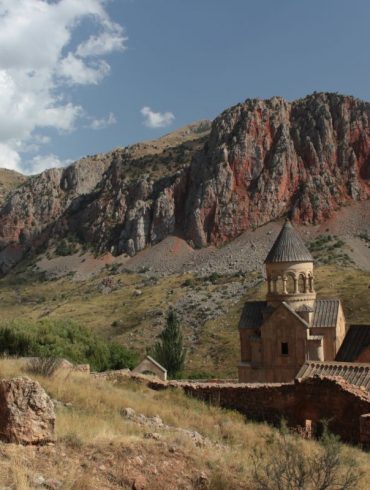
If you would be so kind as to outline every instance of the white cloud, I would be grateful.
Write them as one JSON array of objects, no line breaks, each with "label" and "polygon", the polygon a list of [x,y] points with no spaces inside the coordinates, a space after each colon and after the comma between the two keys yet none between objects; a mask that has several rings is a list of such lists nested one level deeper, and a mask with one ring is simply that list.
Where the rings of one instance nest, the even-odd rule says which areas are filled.
[{"label": "white cloud", "polygon": [[28,162],[25,167],[24,172],[31,175],[37,174],[49,168],[55,168],[67,166],[74,161],[69,159],[63,160],[59,159],[59,157],[52,153],[47,155],[38,155]]},{"label": "white cloud", "polygon": [[153,129],[166,127],[172,124],[175,119],[174,113],[170,112],[164,112],[166,113],[156,112],[152,111],[150,107],[146,106],[141,109],[141,113],[144,117],[144,125],[148,127]]},{"label": "white cloud", "polygon": [[76,57],[73,53],[69,53],[60,63],[59,68],[59,73],[69,84],[84,85],[90,84],[95,85],[99,84],[110,72],[110,66],[106,61],[100,60],[97,62],[86,63],[81,59]]},{"label": "white cloud", "polygon": [[106,128],[117,123],[117,121],[115,116],[111,111],[106,117],[93,119],[88,127],[95,130],[105,129]]},{"label": "white cloud", "polygon": [[0,144],[0,167],[5,168],[7,168],[13,170],[19,170],[20,158],[19,153],[14,150],[13,150],[8,146],[1,143]]},{"label": "white cloud", "polygon": [[[36,151],[39,146],[48,142],[42,139],[41,129],[48,127],[65,132],[75,129],[78,119],[86,115],[81,106],[66,99],[65,92],[70,85],[97,85],[110,73],[110,65],[101,57],[111,52],[124,49],[126,40],[122,27],[112,21],[105,8],[106,0],[0,0],[0,166],[22,169],[20,154],[32,148]],[[96,32],[73,49],[71,42],[73,35],[82,20],[90,22],[91,26]]]},{"label": "white cloud", "polygon": [[126,49],[124,43],[128,39],[122,35],[122,29],[120,25],[115,24],[115,30],[104,33],[98,36],[92,36],[85,42],[81,43],[78,47],[76,51],[77,55],[81,57],[99,56],[115,51],[121,51]]}]

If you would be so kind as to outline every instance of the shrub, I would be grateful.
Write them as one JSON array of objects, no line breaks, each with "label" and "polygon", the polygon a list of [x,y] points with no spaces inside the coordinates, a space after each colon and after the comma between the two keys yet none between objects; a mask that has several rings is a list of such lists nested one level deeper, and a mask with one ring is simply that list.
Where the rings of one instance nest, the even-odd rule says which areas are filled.
[{"label": "shrub", "polygon": [[80,364],[88,363],[93,370],[100,371],[122,368],[132,368],[137,361],[136,353],[118,344],[104,340],[89,329],[71,320],[58,320],[45,319],[35,322],[31,322],[19,320],[8,323],[0,327],[0,353],[16,356],[24,356],[48,358],[64,358],[72,362]]},{"label": "shrub", "polygon": [[76,244],[70,243],[66,240],[62,239],[57,245],[55,249],[55,253],[60,256],[66,256],[71,255],[77,252],[77,248]]},{"label": "shrub", "polygon": [[335,436],[329,433],[325,424],[320,446],[309,454],[305,453],[302,446],[302,441],[299,437],[289,434],[284,424],[279,432],[273,432],[268,436],[263,449],[255,450],[252,458],[253,466],[252,478],[255,490],[355,490],[362,476],[356,467],[355,462],[343,455],[339,439]]},{"label": "shrub", "polygon": [[77,434],[73,432],[69,432],[59,439],[68,447],[74,449],[80,449],[83,447],[83,443],[79,436]]},{"label": "shrub", "polygon": [[59,367],[61,363],[61,359],[54,358],[50,357],[51,358],[37,358],[31,359],[28,363],[26,367],[27,371],[33,374],[45,376],[47,377],[52,376]]},{"label": "shrub", "polygon": [[216,284],[218,280],[222,277],[219,273],[215,272],[214,271],[211,275],[206,278],[206,280],[209,280],[212,284]]},{"label": "shrub", "polygon": [[26,356],[30,352],[34,350],[33,341],[30,335],[26,332],[21,331],[17,332],[13,331],[11,327],[4,327],[0,329],[0,353],[7,355],[14,356]]}]

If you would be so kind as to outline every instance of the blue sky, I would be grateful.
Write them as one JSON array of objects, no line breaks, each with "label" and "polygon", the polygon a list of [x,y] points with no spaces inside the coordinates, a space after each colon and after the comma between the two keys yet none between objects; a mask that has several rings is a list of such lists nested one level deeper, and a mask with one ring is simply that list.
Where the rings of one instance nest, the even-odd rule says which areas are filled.
[{"label": "blue sky", "polygon": [[315,91],[336,91],[369,100],[369,81],[368,26],[370,18],[370,2],[362,0],[187,0],[0,0],[0,165],[30,173],[52,166],[66,164],[82,156],[106,151],[141,140],[154,138],[196,120],[214,117],[227,107],[251,97],[267,98],[277,94],[291,100]]}]

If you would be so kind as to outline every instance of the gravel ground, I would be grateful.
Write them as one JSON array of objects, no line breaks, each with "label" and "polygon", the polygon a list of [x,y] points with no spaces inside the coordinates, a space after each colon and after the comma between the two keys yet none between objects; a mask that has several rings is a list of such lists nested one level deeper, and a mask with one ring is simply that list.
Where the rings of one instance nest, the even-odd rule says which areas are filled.
[{"label": "gravel ground", "polygon": [[[117,263],[118,267],[137,272],[143,272],[149,275],[162,276],[170,274],[191,272],[201,276],[207,276],[215,272],[221,274],[245,273],[256,270],[262,270],[264,260],[283,223],[283,219],[265,225],[254,231],[247,231],[231,242],[220,248],[212,246],[198,250],[193,250],[183,239],[173,236],[168,237],[157,245],[149,247],[132,258],[126,257],[112,257],[109,253],[100,258],[95,258],[90,254],[59,257],[49,260],[44,257],[37,264],[40,270],[44,270],[52,275],[60,276],[74,273],[74,279],[79,280],[86,279],[100,272],[105,265]],[[348,253],[357,266],[365,270],[370,270],[370,250],[365,241],[358,238],[361,233],[370,235],[370,200],[343,208],[330,220],[321,225],[299,226],[298,228],[304,239],[308,242],[318,236],[327,233],[338,236],[348,245]]]}]

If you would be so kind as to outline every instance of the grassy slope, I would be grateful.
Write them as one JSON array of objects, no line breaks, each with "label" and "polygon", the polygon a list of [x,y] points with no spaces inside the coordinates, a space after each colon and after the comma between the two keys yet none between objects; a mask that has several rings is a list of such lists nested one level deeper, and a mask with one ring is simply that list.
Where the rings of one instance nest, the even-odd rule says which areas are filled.
[{"label": "grassy slope", "polygon": [[0,207],[4,202],[6,197],[9,192],[17,187],[25,181],[27,177],[19,173],[12,170],[1,168],[0,171]]},{"label": "grassy slope", "polygon": [[[168,306],[189,293],[190,289],[184,286],[184,282],[191,275],[175,275],[153,280],[146,278],[139,274],[120,274],[112,275],[106,271],[94,280],[75,282],[67,278],[45,282],[39,282],[34,274],[30,272],[10,275],[0,281],[0,297],[2,316],[4,321],[16,318],[29,318],[34,320],[46,317],[55,318],[72,318],[100,332],[106,337],[115,339],[144,353],[146,348],[153,344],[163,325],[163,317],[158,317],[162,311],[166,313]],[[239,358],[239,341],[237,326],[240,313],[245,300],[264,298],[265,287],[262,283],[258,288],[249,290],[246,296],[235,303],[228,303],[227,313],[215,319],[200,321],[196,329],[197,339],[191,344],[189,338],[194,334],[194,328],[186,327],[184,332],[189,350],[187,364],[187,372],[206,372],[225,377],[236,377],[236,365]],[[368,299],[369,294],[370,274],[351,268],[341,268],[334,266],[321,266],[316,269],[316,289],[320,297],[338,297],[342,299],[348,323],[370,323],[370,303]],[[100,289],[103,279],[109,275],[116,289],[109,294],[102,294]],[[197,286],[210,295],[223,285],[197,282]],[[140,290],[142,294],[138,296],[134,295],[136,290]],[[239,280],[234,278],[226,278],[227,281]]]},{"label": "grassy slope", "polygon": [[[266,439],[275,430],[261,424],[245,423],[243,417],[235,412],[220,409],[187,397],[181,392],[172,390],[157,392],[130,380],[113,385],[105,381],[97,380],[85,374],[60,371],[51,378],[36,377],[54,399],[58,400],[56,432],[57,440],[55,446],[46,446],[38,448],[9,445],[1,445],[0,486],[15,484],[15,488],[22,490],[33,488],[32,481],[41,474],[46,480],[50,478],[60,480],[63,489],[85,490],[95,488],[117,489],[122,488],[134,488],[132,483],[144,477],[147,484],[145,488],[156,490],[168,488],[205,488],[217,490],[255,489],[252,479],[252,451],[262,449],[268,458],[270,449]],[[355,459],[357,468],[367,473],[357,490],[369,488],[370,455],[355,449],[342,446],[343,453]],[[169,428],[155,429],[126,418],[123,411],[126,406],[147,417],[159,416]],[[0,360],[0,377],[9,377],[24,373],[19,361]],[[317,449],[317,444],[299,439],[296,448],[308,455]],[[196,431],[206,440],[200,444],[195,444],[181,429]],[[206,484],[196,486],[200,475],[206,479]]]}]

